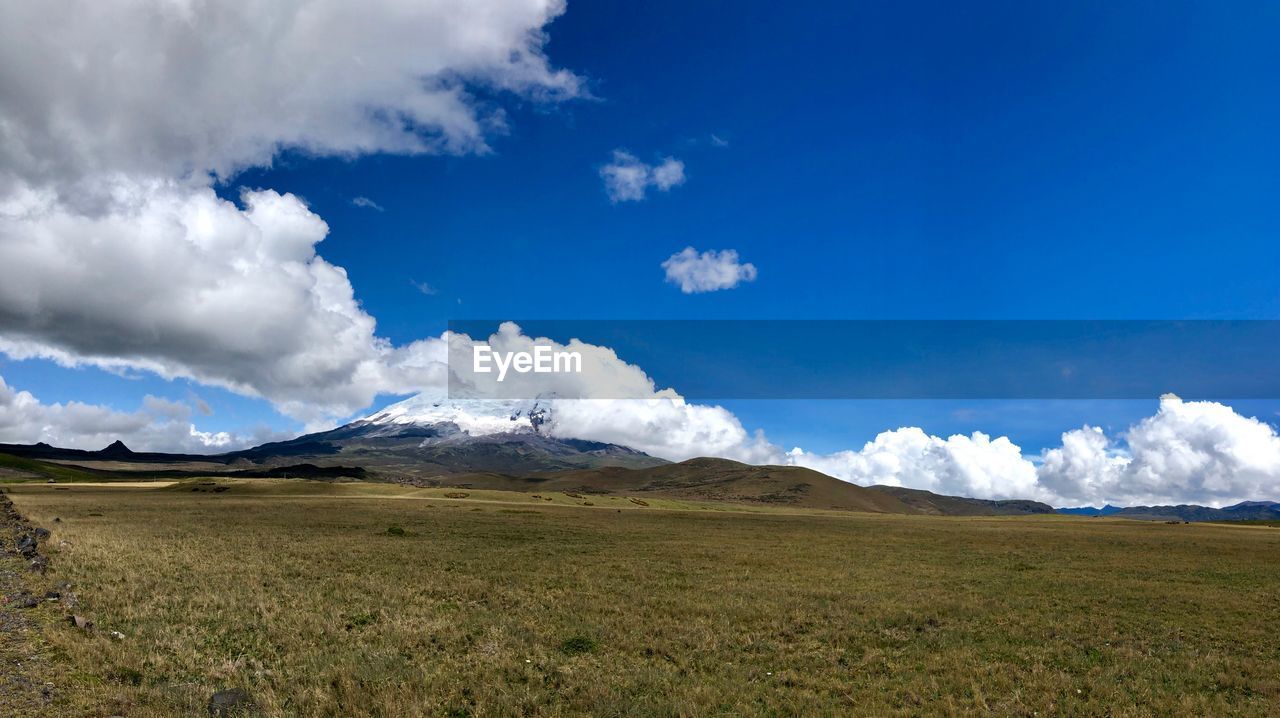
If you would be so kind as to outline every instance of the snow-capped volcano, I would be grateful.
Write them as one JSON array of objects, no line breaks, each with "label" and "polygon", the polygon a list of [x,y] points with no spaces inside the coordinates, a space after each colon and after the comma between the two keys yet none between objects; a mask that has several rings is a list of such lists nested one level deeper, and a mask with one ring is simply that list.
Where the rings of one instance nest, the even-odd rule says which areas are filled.
[{"label": "snow-capped volcano", "polygon": [[264,445],[237,455],[254,463],[275,463],[359,466],[376,476],[429,478],[445,474],[473,472],[493,472],[517,474],[607,466],[640,467],[660,465],[667,462],[620,445],[550,436],[551,397],[529,400],[498,400],[451,398],[438,394],[418,394],[339,428]]},{"label": "snow-capped volcano", "polygon": [[519,400],[455,399],[423,393],[391,405],[352,424],[364,424],[391,427],[441,427],[453,425],[458,431],[474,437],[514,433],[540,433],[540,428],[550,420],[550,399]]}]

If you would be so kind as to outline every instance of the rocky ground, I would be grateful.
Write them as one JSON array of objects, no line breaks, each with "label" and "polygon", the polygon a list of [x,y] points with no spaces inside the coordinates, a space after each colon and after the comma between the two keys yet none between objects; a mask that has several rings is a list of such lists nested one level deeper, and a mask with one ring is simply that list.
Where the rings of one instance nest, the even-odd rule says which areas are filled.
[{"label": "rocky ground", "polygon": [[48,532],[31,526],[18,514],[7,496],[0,495],[0,716],[35,716],[44,714],[53,700],[55,687],[46,681],[45,655],[47,648],[41,637],[41,627],[33,612],[45,603],[63,600],[61,591],[38,592],[34,587],[48,582],[43,577],[49,570],[49,561],[40,551],[40,543],[48,537]]}]

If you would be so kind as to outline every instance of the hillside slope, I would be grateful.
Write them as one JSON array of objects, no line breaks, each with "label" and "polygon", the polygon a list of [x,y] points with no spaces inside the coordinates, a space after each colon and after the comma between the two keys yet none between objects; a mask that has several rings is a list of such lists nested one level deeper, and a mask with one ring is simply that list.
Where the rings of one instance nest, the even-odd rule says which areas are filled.
[{"label": "hillside slope", "polygon": [[988,500],[941,495],[929,491],[890,486],[876,485],[869,489],[892,496],[925,514],[959,516],[1053,514],[1056,510],[1047,504],[1030,500]]},{"label": "hillside slope", "polygon": [[684,462],[634,469],[615,467],[511,475],[496,473],[471,473],[434,477],[429,483],[436,486],[523,491],[554,491],[587,494],[625,494],[640,497],[648,496],[815,509],[826,509],[906,514],[919,512],[891,495],[845,482],[806,468],[785,466],[754,466],[724,459],[696,458]]}]

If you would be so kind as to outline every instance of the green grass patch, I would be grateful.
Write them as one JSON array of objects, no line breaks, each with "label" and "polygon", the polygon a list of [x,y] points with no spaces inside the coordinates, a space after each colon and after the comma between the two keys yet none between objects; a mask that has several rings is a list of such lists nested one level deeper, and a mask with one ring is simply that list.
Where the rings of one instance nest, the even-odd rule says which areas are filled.
[{"label": "green grass patch", "polygon": [[588,637],[579,635],[568,638],[561,642],[559,647],[562,652],[568,655],[577,655],[595,652],[597,648],[596,642]]},{"label": "green grass patch", "polygon": [[[78,481],[101,481],[113,479],[111,474],[91,472],[50,462],[28,459],[0,453],[0,468],[28,474],[33,478],[40,479],[71,482]],[[15,481],[30,480],[20,477],[16,477],[8,481]]]}]

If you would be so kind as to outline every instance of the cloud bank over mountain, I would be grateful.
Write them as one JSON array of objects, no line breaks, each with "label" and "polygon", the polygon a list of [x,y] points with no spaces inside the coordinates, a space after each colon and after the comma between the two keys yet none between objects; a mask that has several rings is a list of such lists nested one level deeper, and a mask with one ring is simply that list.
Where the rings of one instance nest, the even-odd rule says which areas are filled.
[{"label": "cloud bank over mountain", "polygon": [[1107,437],[1100,428],[1088,426],[1064,433],[1062,446],[1029,456],[1007,437],[991,437],[982,433],[935,437],[914,426],[884,431],[859,449],[818,455],[797,447],[785,452],[759,432],[748,432],[734,415],[721,407],[692,404],[680,399],[576,401],[556,405],[554,431],[563,436],[624,444],[673,461],[705,454],[755,463],[805,466],[859,485],[883,484],[986,499],[1030,498],[1057,505],[1149,505],[1191,503],[1221,507],[1242,501],[1280,497],[1280,438],[1272,427],[1215,402],[1185,402],[1173,396],[1162,397],[1158,411],[1117,437]]},{"label": "cloud bank over mountain", "polygon": [[[1007,437],[992,437],[981,432],[946,437],[932,436],[916,426],[885,430],[859,448],[824,454],[776,445],[761,431],[750,431],[732,412],[720,406],[688,402],[674,388],[658,386],[641,368],[623,360],[611,349],[574,340],[564,344],[525,335],[516,324],[506,323],[485,341],[497,351],[522,351],[538,345],[580,352],[589,370],[579,374],[541,374],[534,389],[543,396],[617,396],[622,385],[630,399],[543,399],[551,410],[543,430],[554,436],[620,444],[672,461],[711,455],[750,463],[805,466],[859,485],[883,484],[986,499],[1031,498],[1060,506],[1109,503],[1119,505],[1197,503],[1215,506],[1280,495],[1280,438],[1271,426],[1216,402],[1188,402],[1170,394],[1161,398],[1157,412],[1114,437],[1091,425],[1063,433],[1061,446],[1029,455]],[[42,441],[92,449],[119,437],[142,448],[191,451],[222,451],[245,446],[249,437],[203,434],[190,423],[190,408],[153,400],[133,414],[82,405],[45,405],[26,392],[16,392],[0,383],[0,441]],[[418,342],[395,363],[408,367],[426,396],[447,396],[449,345],[468,347],[478,340],[464,335],[447,335]],[[471,432],[500,432],[511,422],[468,423]],[[474,397],[496,396],[495,386],[471,386]]]},{"label": "cloud bank over mountain", "polygon": [[[932,436],[916,426],[883,431],[860,449],[821,454],[777,446],[760,431],[749,431],[734,414],[723,407],[687,402],[675,388],[658,386],[642,369],[621,359],[611,349],[574,341],[564,344],[526,336],[515,324],[505,323],[487,342],[504,351],[528,350],[535,342],[555,350],[579,350],[588,366],[582,374],[544,374],[535,390],[545,395],[637,397],[630,399],[554,400],[548,430],[557,436],[621,444],[674,461],[700,456],[717,456],[751,463],[805,466],[860,485],[884,484],[987,499],[1033,498],[1057,505],[1197,503],[1215,506],[1280,495],[1280,438],[1271,426],[1216,402],[1187,402],[1171,394],[1161,397],[1157,412],[1114,438],[1089,425],[1062,434],[1062,446],[1029,456],[1007,437],[991,437],[981,432],[945,437]],[[495,386],[475,387],[480,396],[495,396]]]}]

